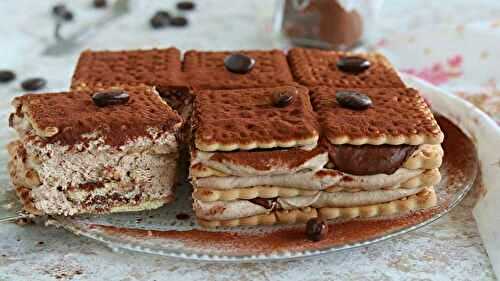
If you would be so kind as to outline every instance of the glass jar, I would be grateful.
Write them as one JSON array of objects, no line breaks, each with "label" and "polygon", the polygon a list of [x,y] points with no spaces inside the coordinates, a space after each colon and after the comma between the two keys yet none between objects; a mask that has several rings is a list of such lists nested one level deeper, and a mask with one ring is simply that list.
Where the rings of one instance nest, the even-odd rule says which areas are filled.
[{"label": "glass jar", "polygon": [[281,34],[295,45],[338,50],[348,50],[358,45],[372,33],[376,18],[383,0],[278,0],[278,4],[275,14],[275,18],[274,26],[275,30]]}]

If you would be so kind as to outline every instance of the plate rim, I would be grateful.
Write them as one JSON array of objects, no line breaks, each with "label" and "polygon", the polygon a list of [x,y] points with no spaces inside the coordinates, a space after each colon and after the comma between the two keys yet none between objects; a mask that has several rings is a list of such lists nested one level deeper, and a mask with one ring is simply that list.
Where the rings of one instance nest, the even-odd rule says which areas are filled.
[{"label": "plate rim", "polygon": [[[322,249],[290,251],[279,251],[263,254],[239,255],[215,254],[210,254],[191,252],[183,252],[176,249],[170,251],[160,250],[154,250],[146,246],[138,245],[135,243],[124,243],[120,241],[116,241],[108,236],[97,235],[91,232],[81,230],[74,224],[61,222],[68,219],[62,218],[55,223],[71,232],[100,242],[114,250],[125,250],[150,254],[178,259],[202,262],[232,263],[247,262],[285,261],[318,257],[361,247],[392,239],[406,233],[412,232],[436,221],[446,215],[464,199],[474,185],[478,175],[479,165],[477,166],[471,184],[465,187],[464,192],[457,197],[447,208],[426,220],[408,227],[396,230],[382,236],[367,240],[355,243],[344,244],[340,246],[328,246]],[[400,74],[406,84],[412,85],[420,90],[425,97],[425,88],[435,93],[438,93],[455,102],[474,109],[480,113],[480,118],[489,118],[487,115],[465,100],[455,96],[442,88],[436,87],[418,78],[408,74]],[[469,132],[454,122],[453,123],[469,136]],[[443,116],[449,118],[448,114],[443,114]]]}]

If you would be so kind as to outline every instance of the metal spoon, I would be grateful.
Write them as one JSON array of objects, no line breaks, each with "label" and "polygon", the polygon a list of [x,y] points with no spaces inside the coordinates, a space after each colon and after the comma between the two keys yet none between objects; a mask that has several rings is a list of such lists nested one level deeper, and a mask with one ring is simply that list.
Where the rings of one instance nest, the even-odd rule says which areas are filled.
[{"label": "metal spoon", "polygon": [[56,30],[55,34],[56,40],[53,44],[49,45],[42,53],[42,55],[53,56],[58,56],[67,54],[72,52],[73,50],[81,45],[85,39],[96,33],[106,25],[118,18],[128,13],[130,9],[129,0],[116,0],[112,6],[110,14],[93,23],[86,25],[71,35],[64,37],[59,32],[61,27],[60,23],[56,23]]}]

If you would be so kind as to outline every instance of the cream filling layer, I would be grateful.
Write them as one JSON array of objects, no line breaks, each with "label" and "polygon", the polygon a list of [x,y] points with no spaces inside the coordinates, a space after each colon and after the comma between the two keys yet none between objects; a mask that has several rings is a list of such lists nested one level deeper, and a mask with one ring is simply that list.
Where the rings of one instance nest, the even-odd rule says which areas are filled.
[{"label": "cream filling layer", "polygon": [[273,159],[266,159],[268,168],[264,170],[255,168],[249,165],[243,165],[228,161],[214,161],[212,157],[216,153],[210,152],[196,151],[192,161],[191,165],[201,164],[207,167],[214,169],[227,175],[241,176],[264,175],[275,175],[296,173],[302,171],[318,171],[326,165],[328,161],[328,153],[326,152],[318,154],[314,156],[295,167],[290,167],[285,163],[280,162],[279,160],[273,161]]},{"label": "cream filling layer", "polygon": [[361,176],[346,174],[333,170],[325,169],[315,172],[306,172],[284,175],[270,175],[258,176],[238,177],[234,176],[197,178],[192,180],[193,184],[197,187],[217,189],[223,189],[242,188],[256,186],[276,186],[287,187],[311,190],[323,190],[329,187],[336,187],[359,188],[366,190],[375,190],[388,187],[395,187],[423,173],[425,170],[421,169],[415,170],[400,168],[390,175],[384,174]]},{"label": "cream filling layer", "polygon": [[[287,210],[309,207],[319,208],[326,207],[356,207],[389,202],[410,196],[416,194],[426,187],[418,187],[420,188],[369,191],[357,192],[337,192],[333,193],[325,192],[321,192],[313,196],[304,196],[288,198],[277,198],[277,203],[279,208]],[[205,202],[194,199],[193,207],[198,218],[209,220],[224,220],[240,218],[269,213],[273,209],[267,209],[259,205],[247,200]]]},{"label": "cream filling layer", "polygon": [[[219,176],[241,176],[264,175],[270,175],[289,174],[308,171],[317,171],[323,168],[334,168],[331,163],[328,163],[328,156],[326,152],[315,155],[308,159],[305,159],[300,165],[290,168],[290,163],[271,159],[264,159],[263,161],[267,167],[266,169],[256,169],[251,165],[230,161],[224,158],[216,160],[212,157],[218,153],[223,154],[230,154],[236,152],[205,152],[197,150],[191,155],[191,176],[194,178],[198,177]],[[431,169],[440,167],[442,162],[443,152],[441,145],[422,144],[408,158],[403,164],[401,168],[414,169]]]}]

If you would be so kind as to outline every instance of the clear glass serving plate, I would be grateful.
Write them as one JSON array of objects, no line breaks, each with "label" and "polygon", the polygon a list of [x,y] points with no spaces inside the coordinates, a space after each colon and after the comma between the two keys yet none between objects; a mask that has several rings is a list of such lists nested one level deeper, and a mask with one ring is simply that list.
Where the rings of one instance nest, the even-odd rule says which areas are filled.
[{"label": "clear glass serving plate", "polygon": [[[330,253],[367,245],[396,237],[424,226],[442,217],[461,201],[473,185],[478,171],[478,162],[473,142],[446,118],[439,117],[440,124],[447,137],[443,145],[445,156],[441,171],[443,179],[435,189],[438,195],[438,204],[435,208],[412,213],[407,216],[331,223],[328,238],[319,242],[312,242],[307,240],[304,233],[304,227],[300,225],[249,227],[207,230],[198,226],[191,210],[190,188],[188,184],[178,187],[178,196],[175,203],[153,211],[96,216],[54,217],[54,223],[76,234],[99,241],[114,249],[123,249],[171,257],[203,261],[236,261],[240,262],[257,261],[282,260],[308,257]],[[406,78],[407,82],[414,87],[420,88],[437,113],[441,113],[440,106],[463,102],[457,99],[446,99],[447,93],[439,91],[411,78]],[[11,210],[0,210],[0,218],[12,214],[16,207],[16,201],[12,193],[0,193],[0,205]],[[435,99],[439,94],[440,100],[444,98],[449,103],[443,103]],[[7,155],[2,155],[0,162],[6,162]],[[3,181],[9,180],[5,174],[1,176]]]}]

